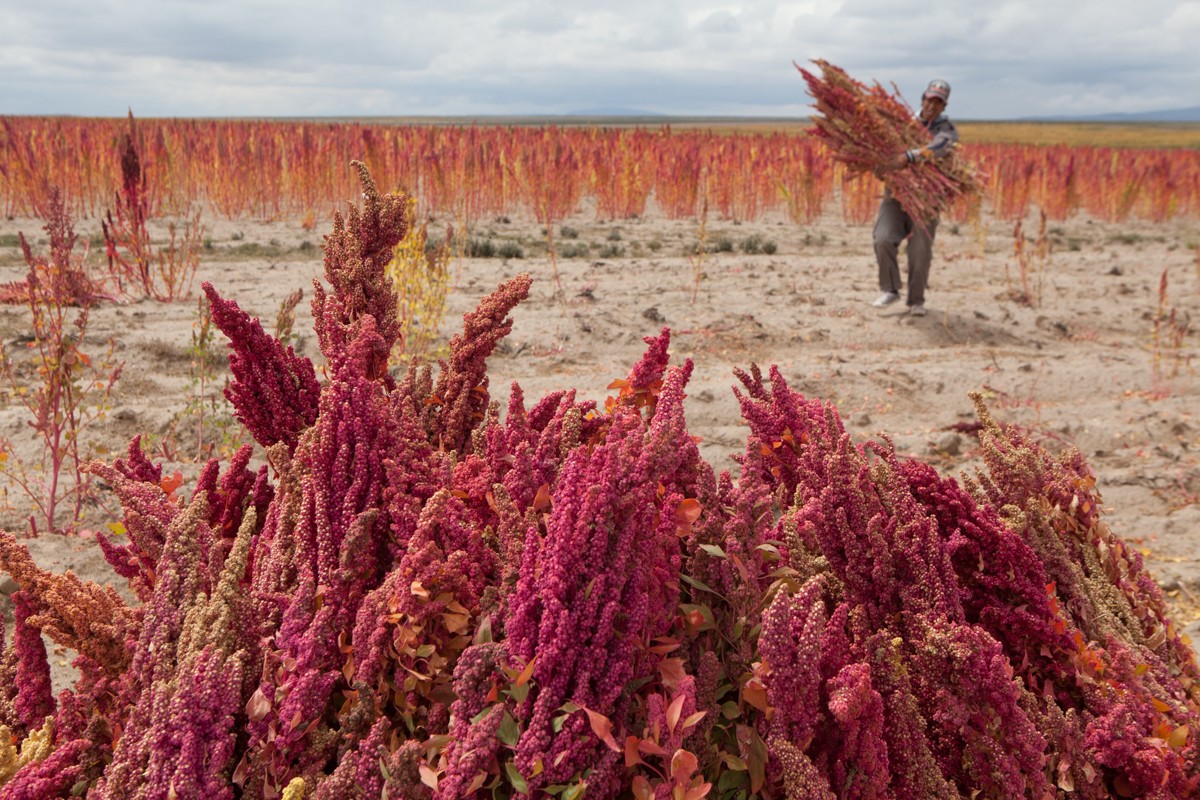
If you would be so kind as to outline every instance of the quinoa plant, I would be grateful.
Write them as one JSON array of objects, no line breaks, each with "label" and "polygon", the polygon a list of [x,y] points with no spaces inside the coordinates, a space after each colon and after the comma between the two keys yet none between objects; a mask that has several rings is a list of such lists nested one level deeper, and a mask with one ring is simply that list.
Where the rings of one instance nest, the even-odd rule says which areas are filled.
[{"label": "quinoa plant", "polygon": [[121,163],[122,186],[116,193],[114,206],[108,210],[101,224],[107,252],[110,275],[122,293],[167,301],[188,296],[198,268],[200,249],[205,238],[198,211],[184,219],[182,226],[173,221],[168,224],[169,242],[157,248],[152,243],[147,224],[155,209],[140,152],[144,149],[131,111],[128,131],[122,136]]},{"label": "quinoa plant", "polygon": [[[994,420],[977,397],[985,471],[961,483],[880,443],[852,443],[835,408],[790,390],[778,370],[739,372],[736,394],[749,433],[737,474],[715,474],[687,429],[683,402],[694,365],[669,363],[670,331],[646,339],[645,353],[599,405],[564,388],[530,403],[514,384],[504,414],[490,398],[487,361],[532,284],[525,274],[503,283],[468,314],[439,367],[412,365],[397,379],[386,365],[400,332],[395,291],[385,269],[410,223],[406,198],[381,195],[361,167],[364,205],[336,216],[312,310],[327,379],[209,286],[214,322],[230,339],[234,377],[227,394],[269,462],[253,470],[247,445],[224,463],[212,459],[187,493],[132,442],[127,458],[90,467],[118,494],[124,509],[122,542],[99,537],[106,556],[141,602],[133,607],[111,590],[39,569],[14,536],[0,532],[0,564],[22,587],[12,644],[0,662],[9,690],[0,694],[0,792],[22,797],[157,798],[538,798],[664,799],[1192,797],[1200,786],[1200,671],[1137,552],[1108,529],[1094,478],[1077,451],[1054,456]],[[40,633],[78,653],[79,682],[52,699]]]},{"label": "quinoa plant", "polygon": [[303,290],[298,288],[281,302],[276,318],[274,329],[275,338],[285,343],[294,339],[295,309],[303,298]]}]

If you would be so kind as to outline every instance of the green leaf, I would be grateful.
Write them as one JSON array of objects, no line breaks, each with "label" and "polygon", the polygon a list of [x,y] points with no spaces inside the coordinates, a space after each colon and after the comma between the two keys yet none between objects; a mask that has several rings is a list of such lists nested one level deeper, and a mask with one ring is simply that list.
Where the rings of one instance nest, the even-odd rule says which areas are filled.
[{"label": "green leaf", "polygon": [[519,685],[514,685],[509,689],[505,693],[519,703],[524,702],[528,695],[530,690],[530,684],[526,683]]},{"label": "green leaf", "polygon": [[720,758],[731,770],[744,772],[748,770],[748,766],[744,760],[737,756],[727,752],[721,751]]},{"label": "green leaf", "polygon": [[757,546],[757,550],[762,551],[765,555],[763,560],[770,561],[779,561],[782,557],[780,551],[774,544],[764,543]]},{"label": "green leaf", "polygon": [[679,577],[683,581],[689,585],[702,591],[717,594],[714,590],[701,581],[691,576],[681,573]]},{"label": "green leaf", "polygon": [[527,782],[516,767],[514,763],[510,761],[505,763],[505,772],[514,790],[522,794],[529,794],[529,788]]},{"label": "green leaf", "polygon": [[724,718],[728,720],[732,720],[736,718],[740,715],[740,710],[736,702],[732,701],[727,701],[721,705],[721,713]]},{"label": "green leaf", "polygon": [[632,680],[627,683],[624,691],[629,694],[635,694],[642,688],[653,680],[655,676],[651,676],[643,676]]},{"label": "green leaf", "polygon": [[492,630],[491,626],[490,615],[485,615],[482,619],[476,631],[474,639],[475,644],[489,643],[493,642]]},{"label": "green leaf", "polygon": [[746,773],[731,770],[727,770],[722,772],[717,784],[717,792],[722,795],[744,786],[748,783],[748,777]]},{"label": "green leaf", "polygon": [[750,728],[750,740],[748,765],[752,792],[757,792],[763,785],[765,781],[765,768],[768,757],[768,751],[765,743],[755,729]]},{"label": "green leaf", "polygon": [[497,731],[497,738],[505,745],[515,748],[520,735],[520,731],[517,722],[510,712],[506,709],[504,712],[503,718]]},{"label": "green leaf", "polygon": [[701,544],[700,549],[712,556],[718,558],[726,558],[728,557],[724,550],[720,546],[713,544]]}]

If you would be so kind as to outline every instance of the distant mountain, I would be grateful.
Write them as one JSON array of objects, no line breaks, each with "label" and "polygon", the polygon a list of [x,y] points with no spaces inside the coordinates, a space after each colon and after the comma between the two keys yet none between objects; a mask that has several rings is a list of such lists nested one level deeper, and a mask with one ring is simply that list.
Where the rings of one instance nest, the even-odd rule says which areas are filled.
[{"label": "distant mountain", "polygon": [[1113,112],[1101,114],[1085,115],[1063,115],[1028,117],[1020,121],[1028,121],[1107,122],[1169,122],[1200,123],[1200,107],[1127,113],[1121,112]]}]

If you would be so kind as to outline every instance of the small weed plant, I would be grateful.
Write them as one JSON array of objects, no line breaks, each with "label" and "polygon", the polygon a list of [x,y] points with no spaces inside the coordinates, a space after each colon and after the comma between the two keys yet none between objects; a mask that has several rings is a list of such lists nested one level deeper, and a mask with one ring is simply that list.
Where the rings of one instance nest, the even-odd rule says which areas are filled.
[{"label": "small weed plant", "polygon": [[24,302],[30,313],[31,331],[20,346],[6,348],[0,356],[0,376],[10,397],[24,409],[41,450],[40,460],[29,464],[13,457],[14,442],[0,439],[0,471],[31,504],[30,525],[33,536],[42,531],[73,531],[81,520],[86,506],[98,500],[90,476],[82,469],[92,456],[83,440],[86,431],[105,417],[123,365],[114,360],[115,340],[100,345],[100,356],[88,355],[93,343],[87,336],[92,295],[78,292],[79,276],[87,277],[82,259],[76,262],[73,253],[77,238],[59,191],[51,191],[45,228],[50,246],[50,256],[35,255],[22,234],[20,243],[29,271],[24,285]]},{"label": "small weed plant", "polygon": [[1169,395],[1171,382],[1184,370],[1191,367],[1191,356],[1186,349],[1186,340],[1191,327],[1188,314],[1182,314],[1170,303],[1168,270],[1164,269],[1160,277],[1156,308],[1154,313],[1151,336],[1152,395],[1164,397]]},{"label": "small weed plant", "polygon": [[702,203],[700,215],[697,242],[694,248],[687,253],[688,260],[691,268],[692,278],[691,302],[695,304],[698,298],[700,283],[703,276],[703,268],[705,255],[708,250],[707,246],[708,238],[708,205],[706,197]]},{"label": "small weed plant", "polygon": [[174,460],[189,459],[198,463],[214,457],[229,457],[241,444],[240,428],[222,391],[229,383],[220,381],[226,356],[216,342],[210,301],[202,295],[198,300],[188,350],[188,400],[184,409],[175,416],[159,448]]},{"label": "small weed plant", "polygon": [[[454,239],[453,231],[449,230],[440,242],[430,242],[426,223],[413,227],[409,234],[394,247],[392,261],[387,265],[386,272],[393,282],[398,295],[398,315],[401,326],[401,337],[393,353],[393,360],[408,362],[427,360],[433,352],[445,312],[446,298],[449,282],[449,266],[454,257],[452,243]],[[410,215],[416,211],[416,201],[410,198],[409,204]]]},{"label": "small weed plant", "polygon": [[1032,307],[1040,307],[1044,294],[1044,280],[1050,254],[1050,241],[1047,235],[1047,216],[1043,210],[1040,214],[1038,234],[1031,249],[1024,235],[1022,220],[1017,220],[1014,229],[1013,255],[1016,263],[1019,286],[1013,286],[1011,274],[1006,263],[1006,281],[1009,285],[1009,295],[1019,302]]}]

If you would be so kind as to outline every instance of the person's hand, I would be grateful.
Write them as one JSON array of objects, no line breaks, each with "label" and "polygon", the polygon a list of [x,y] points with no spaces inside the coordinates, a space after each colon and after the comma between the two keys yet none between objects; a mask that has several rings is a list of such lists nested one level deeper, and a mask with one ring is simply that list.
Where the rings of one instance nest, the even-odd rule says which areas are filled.
[{"label": "person's hand", "polygon": [[908,166],[909,161],[906,153],[901,153],[896,156],[892,165],[894,169],[902,169]]}]

